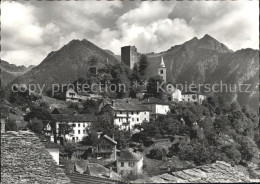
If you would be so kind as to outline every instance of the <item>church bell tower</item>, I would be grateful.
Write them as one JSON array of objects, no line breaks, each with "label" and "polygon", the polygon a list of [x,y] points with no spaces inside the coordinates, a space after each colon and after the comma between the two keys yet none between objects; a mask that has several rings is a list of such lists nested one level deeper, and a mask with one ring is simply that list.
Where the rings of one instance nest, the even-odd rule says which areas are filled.
[{"label": "church bell tower", "polygon": [[166,84],[166,69],[165,64],[163,59],[163,55],[161,58],[161,62],[158,68],[158,73],[163,79]]}]

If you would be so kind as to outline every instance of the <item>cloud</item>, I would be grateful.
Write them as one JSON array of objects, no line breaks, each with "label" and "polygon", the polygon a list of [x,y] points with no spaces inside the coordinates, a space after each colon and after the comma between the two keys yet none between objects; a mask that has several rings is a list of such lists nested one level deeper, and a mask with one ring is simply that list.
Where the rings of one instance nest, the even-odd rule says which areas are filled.
[{"label": "cloud", "polygon": [[180,44],[196,36],[201,37],[205,34],[209,34],[225,44],[233,50],[250,47],[251,48],[259,48],[259,34],[258,30],[259,22],[258,18],[259,12],[257,1],[236,1],[228,2],[226,1],[216,2],[217,1],[197,2],[150,1],[134,2],[108,1],[93,1],[4,1],[2,4],[2,47],[1,58],[17,65],[23,65],[38,64],[46,57],[49,52],[59,49],[73,39],[87,39],[104,49],[108,49],[119,55],[121,47],[125,45],[135,45],[141,53],[164,51],[177,44]]},{"label": "cloud", "polygon": [[114,8],[120,8],[123,4],[120,2],[105,2],[101,3],[96,1],[64,2],[40,2],[6,1],[2,3],[2,47],[1,58],[11,63],[14,63],[18,65],[22,65],[39,64],[47,55],[50,51],[58,49],[73,39],[79,39],[90,38],[95,34],[99,33],[103,29],[98,20],[99,18],[113,16],[113,12]]},{"label": "cloud", "polygon": [[157,2],[142,2],[138,7],[127,12],[118,18],[117,25],[116,29],[112,30],[103,30],[100,35],[111,35],[112,42],[104,42],[107,44],[102,44],[103,36],[96,36],[93,43],[99,43],[98,46],[105,46],[105,48],[110,49],[116,53],[116,54],[120,54],[120,47],[126,45],[134,45],[138,48],[139,52],[145,53],[152,52],[158,52],[163,51],[170,48],[174,44],[179,44],[195,36],[195,33],[192,27],[190,27],[184,19],[176,18],[178,19],[168,19],[169,14],[174,10],[175,3],[156,1]]}]

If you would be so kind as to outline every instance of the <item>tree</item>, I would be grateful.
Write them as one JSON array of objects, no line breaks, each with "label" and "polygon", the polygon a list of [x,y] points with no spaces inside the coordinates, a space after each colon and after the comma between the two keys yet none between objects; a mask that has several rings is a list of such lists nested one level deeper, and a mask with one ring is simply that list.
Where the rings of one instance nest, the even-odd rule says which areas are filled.
[{"label": "tree", "polygon": [[113,136],[113,135],[115,132],[115,128],[113,123],[113,119],[110,113],[109,112],[105,112],[97,116],[97,121],[91,125],[91,129],[93,129],[93,131],[98,132],[102,132],[108,135],[109,136]]},{"label": "tree", "polygon": [[72,126],[66,123],[63,123],[59,124],[59,131],[58,132],[59,136],[62,136],[65,140],[65,136],[71,133],[73,130]]},{"label": "tree", "polygon": [[153,159],[163,160],[161,159],[166,156],[167,152],[165,148],[152,148],[149,153],[148,157],[149,157]]},{"label": "tree", "polygon": [[8,119],[5,125],[5,130],[8,131],[17,131],[18,130],[17,125],[14,120],[10,119]]},{"label": "tree", "polygon": [[44,126],[41,120],[40,120],[35,117],[28,123],[28,128],[32,130],[34,132],[40,134],[42,134],[42,129],[43,131]]},{"label": "tree", "polygon": [[83,102],[83,110],[85,114],[91,114],[93,115],[97,113],[98,111],[98,105],[97,101],[90,99],[91,100],[87,100]]},{"label": "tree", "polygon": [[64,144],[64,152],[67,153],[67,154],[69,158],[70,160],[73,154],[76,150],[76,144],[72,142],[67,142],[65,143]]},{"label": "tree", "polygon": [[79,107],[78,103],[74,102],[68,102],[67,108],[71,108],[78,109]]},{"label": "tree", "polygon": [[48,103],[46,102],[41,102],[40,104],[40,108],[41,107],[48,109],[50,107]]},{"label": "tree", "polygon": [[96,132],[92,129],[87,129],[88,135],[83,138],[83,142],[85,145],[92,146],[94,142],[96,142],[98,140],[98,136]]},{"label": "tree", "polygon": [[148,80],[147,91],[149,94],[151,96],[162,99],[163,97],[163,92],[164,94],[166,84],[165,83],[162,77],[158,75],[152,77]]},{"label": "tree", "polygon": [[144,54],[142,54],[140,58],[139,67],[139,72],[141,76],[144,76],[146,70],[148,66],[148,60],[146,55]]}]

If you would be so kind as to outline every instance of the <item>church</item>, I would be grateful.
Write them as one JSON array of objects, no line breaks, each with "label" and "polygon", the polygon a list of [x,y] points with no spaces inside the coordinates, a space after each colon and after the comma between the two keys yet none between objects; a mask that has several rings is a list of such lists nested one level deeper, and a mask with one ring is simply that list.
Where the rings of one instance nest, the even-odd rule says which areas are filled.
[{"label": "church", "polygon": [[158,75],[162,77],[163,81],[167,84],[167,96],[165,100],[165,101],[170,102],[178,101],[182,101],[182,95],[180,90],[175,87],[177,86],[175,86],[169,82],[168,84],[167,81],[167,75],[166,77],[167,73],[166,68],[163,58],[163,56],[161,56],[161,60],[160,64],[158,68]]}]

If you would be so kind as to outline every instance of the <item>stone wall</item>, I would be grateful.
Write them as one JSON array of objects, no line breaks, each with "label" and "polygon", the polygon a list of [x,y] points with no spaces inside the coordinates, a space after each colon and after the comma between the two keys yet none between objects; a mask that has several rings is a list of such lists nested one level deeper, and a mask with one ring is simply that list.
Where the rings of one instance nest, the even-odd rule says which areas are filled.
[{"label": "stone wall", "polygon": [[45,148],[43,144],[41,143],[39,138],[32,133],[28,132],[21,131],[19,132],[10,132],[2,133],[1,138],[1,175],[2,183],[17,183],[22,184],[28,183],[51,184],[64,184],[71,183],[69,179],[64,173],[63,169],[59,168],[56,164],[52,157]]}]

